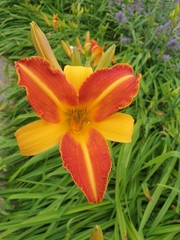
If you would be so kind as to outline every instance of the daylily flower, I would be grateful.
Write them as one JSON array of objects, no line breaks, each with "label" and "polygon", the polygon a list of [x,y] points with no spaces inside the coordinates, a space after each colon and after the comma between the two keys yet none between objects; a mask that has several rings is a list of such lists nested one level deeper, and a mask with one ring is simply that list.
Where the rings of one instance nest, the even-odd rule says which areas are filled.
[{"label": "daylily flower", "polygon": [[28,100],[36,113],[41,119],[20,128],[15,134],[22,155],[29,156],[38,154],[60,143],[60,149],[63,165],[70,173],[74,181],[81,189],[90,203],[102,201],[107,187],[108,178],[111,168],[111,158],[109,149],[106,140],[110,140],[125,143],[130,142],[133,130],[133,119],[130,115],[122,113],[115,113],[120,109],[127,107],[138,93],[139,83],[141,75],[134,76],[133,70],[131,66],[127,64],[117,64],[111,68],[104,69],[93,71],[91,67],[73,66],[66,65],[63,72],[53,68],[47,60],[41,57],[33,57],[20,60],[15,64],[19,78],[17,83],[26,89]]},{"label": "daylily flower", "polygon": [[132,67],[127,64],[117,64],[111,68],[107,68],[114,54],[115,48],[113,45],[105,52],[99,62],[95,72],[91,67],[75,66],[65,66],[64,71],[60,67],[48,42],[45,36],[36,23],[32,22],[31,27],[32,38],[36,49],[40,57],[25,58],[18,61],[15,65],[18,76],[18,84],[26,89],[27,99],[37,115],[40,119],[24,126],[17,130],[15,134],[22,155],[27,156],[32,156],[47,150],[60,143],[59,152],[60,150],[63,165],[70,173],[74,181],[81,189],[90,203],[96,202],[97,203],[101,202],[105,194],[109,175],[111,168],[111,158],[109,149],[106,140],[109,140],[126,143],[131,141],[134,120],[130,115],[122,113],[116,113],[118,110],[128,106],[136,95],[137,96],[141,74],[135,76]]}]

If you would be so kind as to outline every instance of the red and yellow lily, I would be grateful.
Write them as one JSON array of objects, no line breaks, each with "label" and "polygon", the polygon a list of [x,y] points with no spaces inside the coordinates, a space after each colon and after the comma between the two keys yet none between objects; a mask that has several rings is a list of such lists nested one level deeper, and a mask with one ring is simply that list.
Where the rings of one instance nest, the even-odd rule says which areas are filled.
[{"label": "red and yellow lily", "polygon": [[35,155],[49,149],[55,145],[60,144],[59,150],[62,158],[63,165],[70,173],[74,181],[81,189],[90,203],[97,203],[101,202],[105,194],[109,175],[111,168],[111,158],[109,149],[106,140],[126,143],[130,142],[133,131],[134,120],[130,115],[117,112],[120,109],[127,107],[138,93],[139,83],[141,75],[134,76],[133,70],[131,66],[127,64],[117,64],[111,68],[107,68],[94,71],[91,67],[75,66],[65,66],[64,71],[53,67],[50,61],[42,57],[36,57],[38,56],[19,60],[15,65],[19,79],[18,80],[18,85],[24,87],[27,93],[27,99],[37,115],[40,119],[22,127],[16,131],[15,135],[22,155],[28,156]]}]

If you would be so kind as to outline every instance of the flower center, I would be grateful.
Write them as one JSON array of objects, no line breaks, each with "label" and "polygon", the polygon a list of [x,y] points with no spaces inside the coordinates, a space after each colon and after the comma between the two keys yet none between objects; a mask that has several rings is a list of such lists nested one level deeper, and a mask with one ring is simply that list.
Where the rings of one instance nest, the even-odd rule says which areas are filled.
[{"label": "flower center", "polygon": [[73,132],[74,133],[80,133],[84,127],[86,125],[90,123],[90,122],[88,118],[86,112],[87,114],[87,110],[85,109],[73,109],[71,113],[70,122],[70,128]]}]

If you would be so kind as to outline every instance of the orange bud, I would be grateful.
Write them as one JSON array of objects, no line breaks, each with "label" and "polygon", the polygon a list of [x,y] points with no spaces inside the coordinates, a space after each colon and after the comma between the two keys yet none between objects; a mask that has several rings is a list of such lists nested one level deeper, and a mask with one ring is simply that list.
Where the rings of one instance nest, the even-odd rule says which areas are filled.
[{"label": "orange bud", "polygon": [[97,42],[93,39],[91,41],[91,45],[90,50],[92,54],[91,57],[91,61],[92,61],[94,66],[96,66],[101,58],[103,53],[103,48],[99,46]]},{"label": "orange bud", "polygon": [[56,31],[58,28],[58,14],[54,14],[53,16],[53,20],[54,28]]}]

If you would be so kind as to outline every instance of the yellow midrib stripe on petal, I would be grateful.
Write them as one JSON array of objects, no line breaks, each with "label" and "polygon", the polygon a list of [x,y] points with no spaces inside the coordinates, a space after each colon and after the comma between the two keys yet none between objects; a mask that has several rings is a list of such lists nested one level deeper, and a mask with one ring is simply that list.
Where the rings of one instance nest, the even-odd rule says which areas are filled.
[{"label": "yellow midrib stripe on petal", "polygon": [[31,78],[46,94],[50,97],[50,99],[54,101],[54,102],[57,106],[61,106],[62,109],[63,107],[63,106],[59,99],[56,96],[45,84],[38,80],[38,76],[37,78],[36,75],[32,73],[33,72],[24,66],[25,65],[19,64],[21,66],[21,70],[22,68]]},{"label": "yellow midrib stripe on petal", "polygon": [[116,81],[103,91],[102,94],[99,95],[92,103],[88,109],[89,110],[91,109],[97,104],[107,95],[112,91],[122,82],[128,79],[129,78],[135,76],[133,75],[127,75],[121,78],[117,81]]},{"label": "yellow midrib stripe on petal", "polygon": [[87,171],[89,174],[88,173],[90,184],[91,182],[92,191],[95,199],[97,200],[97,195],[96,186],[94,173],[90,158],[88,150],[84,139],[82,135],[80,138],[79,136],[80,143],[83,150],[86,163]]}]

